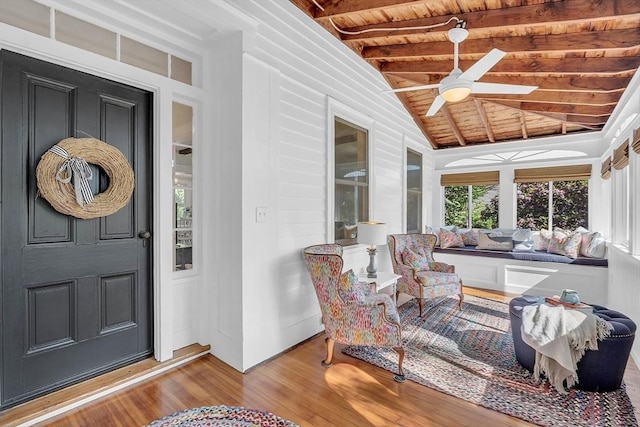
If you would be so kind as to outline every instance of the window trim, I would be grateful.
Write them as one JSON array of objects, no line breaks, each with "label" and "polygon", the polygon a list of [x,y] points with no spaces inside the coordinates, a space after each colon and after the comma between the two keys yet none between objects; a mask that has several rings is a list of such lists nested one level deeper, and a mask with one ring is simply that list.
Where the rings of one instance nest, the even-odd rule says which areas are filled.
[{"label": "window trim", "polygon": [[[201,239],[196,237],[201,235],[200,210],[201,196],[199,192],[199,184],[196,179],[200,176],[198,161],[200,157],[192,154],[191,192],[192,200],[192,217],[190,230],[192,237],[191,249],[192,251],[192,269],[176,270],[175,266],[176,249],[175,242],[171,243],[173,264],[171,269],[171,273],[174,278],[180,278],[194,276],[198,275],[202,271],[200,259]],[[192,127],[191,138],[191,145],[173,142],[173,134],[171,138],[171,161],[173,166],[173,151],[176,146],[182,146],[190,148],[197,154],[200,152],[199,117],[201,113],[201,104],[185,97],[175,95],[172,99],[172,103],[178,103],[192,108],[192,112],[191,123]],[[171,171],[171,196],[172,206],[174,206],[174,194],[176,187],[174,182],[175,176],[175,171],[172,166]],[[176,226],[175,217],[172,217],[171,228],[171,238],[175,240],[175,233],[180,229]]]},{"label": "window trim", "polygon": [[[327,126],[326,157],[327,172],[326,181],[326,228],[325,230],[327,242],[335,242],[335,228],[334,224],[335,220],[335,119],[337,118],[367,130],[367,171],[369,176],[368,183],[368,203],[369,219],[375,218],[373,211],[374,202],[373,204],[375,182],[375,178],[373,160],[374,156],[372,154],[375,147],[375,137],[374,120],[365,114],[329,96],[327,98],[327,109],[326,128]],[[345,246],[347,248],[357,246],[357,244]]]},{"label": "window trim", "polygon": [[612,236],[613,243],[618,244],[626,248],[631,247],[631,236],[632,232],[631,219],[631,205],[632,201],[630,195],[630,181],[631,177],[630,168],[624,168],[615,170],[613,177],[613,201],[612,205],[613,213]]},{"label": "window trim", "polygon": [[[417,150],[404,143],[404,155],[403,184],[404,189],[403,200],[403,228],[406,233],[414,232],[421,233],[424,226],[424,210],[425,206],[424,199],[425,192],[424,185],[425,176],[424,171],[424,153]],[[420,156],[420,191],[419,222],[417,230],[408,230],[408,204],[410,191],[408,185],[408,177],[409,177],[407,168],[409,159],[409,151],[413,152],[416,155]],[[415,195],[419,193],[414,190]]]}]

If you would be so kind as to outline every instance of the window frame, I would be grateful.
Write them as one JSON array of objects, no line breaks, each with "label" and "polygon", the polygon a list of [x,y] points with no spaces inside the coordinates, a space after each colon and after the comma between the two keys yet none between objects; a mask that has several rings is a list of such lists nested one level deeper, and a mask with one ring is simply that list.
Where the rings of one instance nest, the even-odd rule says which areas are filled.
[{"label": "window frame", "polygon": [[498,190],[498,213],[497,223],[494,227],[499,227],[500,215],[500,207],[499,205],[501,196],[500,183],[502,171],[498,170],[489,170],[485,171],[480,171],[457,173],[443,173],[440,177],[440,201],[442,220],[443,224],[446,223],[447,210],[445,202],[446,198],[446,187],[467,187],[466,220],[466,226],[462,228],[474,228],[473,221],[474,202],[473,195],[473,186],[497,186]]},{"label": "window frame", "polygon": [[[197,158],[197,154],[200,150],[198,127],[199,116],[201,107],[199,103],[185,97],[177,96],[172,97],[172,109],[174,104],[181,104],[191,108],[191,143],[189,144],[174,141],[173,134],[171,140],[171,162],[172,168],[171,177],[172,181],[171,190],[171,199],[174,210],[172,217],[171,237],[172,241],[172,265],[171,272],[174,277],[184,277],[197,275],[201,269],[198,261],[199,259],[200,239],[196,237],[200,235],[200,215],[199,213],[200,195],[197,191],[198,187],[197,179],[199,175]],[[174,156],[174,151],[178,148],[189,148],[192,150],[191,155],[191,186],[186,186],[176,185],[176,166]],[[183,189],[191,191],[191,217],[188,224],[183,224],[179,226],[176,220],[175,203],[175,193],[176,189]],[[184,233],[190,233],[190,236],[183,236],[189,239],[191,246],[191,268],[183,269],[176,268],[177,254],[177,244],[176,239],[177,233]],[[179,173],[180,175],[185,176],[190,174]],[[174,124],[172,119],[172,129]]]},{"label": "window frame", "polygon": [[626,248],[630,248],[631,242],[631,202],[630,181],[631,171],[629,166],[613,171],[613,201],[612,205],[613,233],[613,242]]},{"label": "window frame", "polygon": [[[366,163],[368,178],[368,218],[363,218],[359,220],[368,220],[374,217],[372,210],[374,205],[372,188],[375,188],[373,168],[373,153],[375,145],[374,119],[330,97],[327,97],[327,155],[326,160],[327,168],[326,223],[326,230],[327,242],[336,242],[335,235],[335,198],[336,194],[335,187],[335,120],[338,119],[366,130],[367,134],[367,158]],[[357,243],[344,244],[345,248],[357,246]]]},{"label": "window frame", "polygon": [[[499,183],[495,184],[479,184],[469,184],[447,185],[441,186],[442,192],[441,190],[442,197],[441,201],[443,220],[444,225],[453,225],[446,223],[447,210],[445,202],[446,198],[446,187],[467,187],[466,219],[466,223],[464,227],[459,227],[467,229],[476,228],[481,228],[483,227],[474,226],[473,221],[474,200],[473,195],[473,186],[498,186],[498,202],[499,204],[500,196]],[[499,206],[498,207],[498,217],[495,225],[493,228],[499,228],[500,215]]]},{"label": "window frame", "polygon": [[[404,163],[405,169],[404,168],[405,201],[404,206],[405,204],[405,233],[422,233],[424,225],[424,217],[423,213],[424,209],[424,154],[410,147],[405,147],[405,159]],[[410,152],[419,157],[420,163],[420,176],[419,180],[420,184],[420,191],[410,190],[408,183],[409,183],[409,154]],[[415,230],[409,230],[408,223],[409,225],[409,198],[410,192],[413,194],[419,194],[418,218],[418,228]]]},{"label": "window frame", "polygon": [[[587,181],[587,203],[586,210],[587,216],[586,227],[589,228],[591,220],[590,204],[591,192],[591,178],[587,179],[580,179],[554,180],[550,180],[530,181],[514,183],[516,188],[515,207],[515,226],[518,227],[519,218],[517,187],[520,184],[524,184],[537,182],[542,183],[546,183],[548,192],[547,203],[547,229],[552,230],[556,227],[554,220],[554,191],[556,182],[567,181]],[[571,227],[574,229],[578,227]]]}]

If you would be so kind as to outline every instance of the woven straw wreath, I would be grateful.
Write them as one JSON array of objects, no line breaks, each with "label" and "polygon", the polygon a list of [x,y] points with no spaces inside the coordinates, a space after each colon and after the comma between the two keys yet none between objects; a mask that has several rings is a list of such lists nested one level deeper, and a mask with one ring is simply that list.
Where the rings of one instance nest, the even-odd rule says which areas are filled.
[{"label": "woven straw wreath", "polygon": [[63,157],[48,151],[43,154],[36,168],[37,185],[40,193],[51,205],[58,212],[83,219],[89,219],[107,216],[116,212],[126,205],[130,199],[134,188],[134,173],[126,158],[118,149],[104,142],[94,138],[67,138],[55,144],[66,150],[71,157],[77,157],[83,159],[88,163],[97,165],[102,168],[109,178],[109,185],[105,191],[94,196],[93,202],[81,206],[77,203],[73,186],[69,183],[62,183],[56,180],[56,174],[65,160]]}]

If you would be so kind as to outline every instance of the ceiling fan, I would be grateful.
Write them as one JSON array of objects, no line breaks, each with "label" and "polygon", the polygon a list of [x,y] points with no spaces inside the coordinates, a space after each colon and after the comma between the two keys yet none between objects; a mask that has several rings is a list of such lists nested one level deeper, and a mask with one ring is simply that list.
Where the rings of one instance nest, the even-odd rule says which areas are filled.
[{"label": "ceiling fan", "polygon": [[439,94],[435,99],[426,114],[427,118],[435,115],[446,102],[457,102],[462,100],[472,93],[497,94],[527,94],[538,88],[533,86],[478,82],[476,80],[480,78],[507,54],[503,51],[494,48],[463,73],[458,67],[458,45],[468,37],[468,31],[464,28],[465,22],[461,21],[453,28],[448,31],[448,39],[454,43],[454,67],[448,76],[442,79],[440,83],[415,86],[391,90],[395,93],[428,89],[438,89]]}]

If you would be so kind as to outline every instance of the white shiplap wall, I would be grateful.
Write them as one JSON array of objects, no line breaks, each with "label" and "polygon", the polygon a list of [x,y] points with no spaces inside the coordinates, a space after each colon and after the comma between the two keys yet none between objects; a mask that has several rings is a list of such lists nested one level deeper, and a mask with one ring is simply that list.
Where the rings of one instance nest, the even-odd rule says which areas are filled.
[{"label": "white shiplap wall", "polygon": [[[352,111],[370,125],[371,157],[371,219],[388,222],[390,231],[401,232],[404,226],[403,198],[406,139],[411,140],[429,165],[431,153],[424,138],[395,96],[380,93],[387,85],[378,73],[287,1],[241,2],[235,5],[259,24],[254,35],[244,37],[243,50],[242,177],[243,256],[242,276],[236,279],[242,281],[242,339],[232,345],[242,344],[242,362],[229,361],[232,365],[245,370],[321,331],[320,312],[314,289],[302,262],[301,251],[306,246],[327,242],[332,224],[327,211],[332,205],[332,182],[328,176],[331,153],[330,138],[332,122],[331,111]],[[365,246],[357,245],[345,250],[345,269],[363,270],[369,262]],[[378,253],[379,269],[391,268],[388,252],[383,246]],[[255,223],[256,207],[267,207],[268,219],[266,223]],[[216,301],[216,309],[222,313],[238,308]],[[211,286],[229,286],[215,281]],[[223,253],[219,263],[225,263]]]},{"label": "white shiplap wall", "polygon": [[284,332],[288,329],[297,330],[295,326],[308,322],[310,330],[297,337],[304,339],[305,334],[318,332],[321,328],[319,321],[313,321],[320,315],[315,292],[308,279],[308,275],[301,261],[301,248],[326,240],[326,171],[327,148],[326,143],[326,99],[325,95],[290,78],[283,78],[281,82],[279,159],[277,207],[278,211],[277,236],[277,260],[272,260],[279,266],[280,296],[283,309],[278,313]]}]

